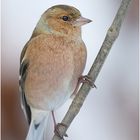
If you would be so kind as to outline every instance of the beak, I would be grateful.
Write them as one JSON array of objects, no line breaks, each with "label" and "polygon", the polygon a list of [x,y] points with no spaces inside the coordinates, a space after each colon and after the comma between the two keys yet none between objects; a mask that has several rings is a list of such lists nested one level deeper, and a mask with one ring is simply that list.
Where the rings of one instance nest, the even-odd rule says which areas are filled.
[{"label": "beak", "polygon": [[73,25],[76,26],[81,26],[86,24],[92,22],[92,20],[85,18],[81,16],[82,17],[80,17],[74,21],[73,20]]}]

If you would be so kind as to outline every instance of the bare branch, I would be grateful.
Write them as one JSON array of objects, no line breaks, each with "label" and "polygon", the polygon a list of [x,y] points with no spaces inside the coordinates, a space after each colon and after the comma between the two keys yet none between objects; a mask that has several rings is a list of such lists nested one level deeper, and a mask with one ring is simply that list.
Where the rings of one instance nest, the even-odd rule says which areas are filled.
[{"label": "bare branch", "polygon": [[[123,22],[126,12],[128,8],[128,6],[131,0],[122,0],[120,7],[115,17],[113,22],[106,35],[105,39],[97,56],[88,74],[88,76],[90,76],[94,83],[104,63],[106,58],[110,51],[114,42],[115,42],[116,38],[118,37],[122,22]],[[62,121],[62,124],[64,124],[68,127],[63,126],[63,125],[59,127],[60,132],[61,136],[64,136],[66,132],[73,120],[79,112],[91,88],[87,83],[84,83],[78,92],[64,118]],[[60,140],[60,138],[56,135],[55,134],[52,140]]]}]

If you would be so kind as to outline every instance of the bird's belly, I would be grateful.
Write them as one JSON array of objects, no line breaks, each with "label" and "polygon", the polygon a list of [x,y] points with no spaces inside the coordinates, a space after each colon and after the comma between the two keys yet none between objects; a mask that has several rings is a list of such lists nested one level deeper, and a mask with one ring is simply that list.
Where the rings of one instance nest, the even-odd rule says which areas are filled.
[{"label": "bird's belly", "polygon": [[[41,49],[37,49],[39,50],[35,52],[33,51],[31,52],[36,54],[31,56],[29,49],[26,53],[26,57],[28,56],[30,64],[28,68],[28,73],[25,82],[25,94],[29,105],[35,108],[47,110],[53,110],[59,107],[70,97],[74,90],[76,86],[79,77],[82,73],[85,65],[86,55],[86,50],[83,44],[82,43],[78,44],[75,44],[75,42],[71,42],[68,47],[67,44],[63,45],[59,42],[63,42],[59,40],[60,41],[53,42],[56,43],[52,45],[52,44],[45,46],[41,45]],[[48,46],[53,46],[54,48],[50,47]],[[47,44],[49,42],[45,42],[44,45],[45,43]],[[32,46],[29,48],[32,49]],[[36,57],[31,57],[34,56]]]},{"label": "bird's belly", "polygon": [[[69,99],[71,95],[73,90],[69,89],[65,87],[63,89],[59,89],[56,91],[50,94],[52,95],[50,96],[47,98],[47,97],[43,99],[43,101],[46,105],[47,106],[43,109],[54,110],[58,108],[62,105]],[[43,108],[43,104],[41,105],[40,103],[41,107],[42,108]]]},{"label": "bird's belly", "polygon": [[63,104],[64,104],[65,101],[70,98],[71,95],[74,90],[75,87],[71,87],[70,84],[70,78],[69,80],[67,79],[68,80],[63,80],[59,81],[59,83],[56,83],[60,85],[58,86],[55,85],[52,87],[47,86],[47,83],[42,83],[35,88],[32,88],[32,90],[28,90],[28,93],[29,94],[25,95],[29,97],[27,98],[30,105],[35,108],[46,110],[54,110],[58,108]]},{"label": "bird's belly", "polygon": [[[54,60],[52,60],[52,65],[48,65],[50,64],[46,61],[46,64],[41,64],[40,67],[36,67],[36,65],[32,65],[28,72],[28,74],[25,83],[25,94],[27,98],[27,101],[32,107],[45,110],[53,110],[61,106],[71,95],[76,85],[76,79],[75,82],[72,82],[73,81],[73,76],[74,68],[73,63],[69,62],[69,58],[65,60],[65,64],[60,64],[59,60],[57,63],[57,59]],[[41,63],[41,60],[38,62]],[[60,56],[59,59],[60,61]],[[72,85],[71,82],[73,83]]]}]

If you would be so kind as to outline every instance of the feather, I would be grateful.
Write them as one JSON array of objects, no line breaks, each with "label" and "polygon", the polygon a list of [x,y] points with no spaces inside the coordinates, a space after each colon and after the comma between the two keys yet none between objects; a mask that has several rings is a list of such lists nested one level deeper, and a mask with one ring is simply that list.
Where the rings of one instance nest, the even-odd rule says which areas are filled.
[{"label": "feather", "polygon": [[49,116],[49,111],[38,110],[36,109],[31,108],[32,114],[32,118],[30,126],[27,137],[26,136],[26,140],[46,140],[46,131],[45,131],[46,129]]},{"label": "feather", "polygon": [[27,60],[23,60],[21,63],[20,68],[20,72],[19,85],[20,91],[21,97],[20,95],[21,99],[21,106],[26,117],[26,120],[27,118],[29,125],[31,121],[31,111],[29,106],[26,100],[24,88],[24,85],[27,74],[28,67],[29,65],[29,61]]}]

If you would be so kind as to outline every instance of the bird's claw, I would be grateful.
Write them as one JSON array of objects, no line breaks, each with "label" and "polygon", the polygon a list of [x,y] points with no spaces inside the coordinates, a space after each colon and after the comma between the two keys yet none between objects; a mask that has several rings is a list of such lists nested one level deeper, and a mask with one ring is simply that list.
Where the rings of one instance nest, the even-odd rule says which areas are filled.
[{"label": "bird's claw", "polygon": [[97,88],[95,84],[93,82],[90,76],[86,75],[82,76],[79,78],[79,80],[81,83],[85,83],[89,84],[92,88]]},{"label": "bird's claw", "polygon": [[64,140],[64,137],[68,137],[68,135],[66,133],[64,136],[60,134],[60,132],[59,127],[62,126],[66,127],[68,126],[62,123],[58,123],[55,128],[54,133],[62,140]]}]

